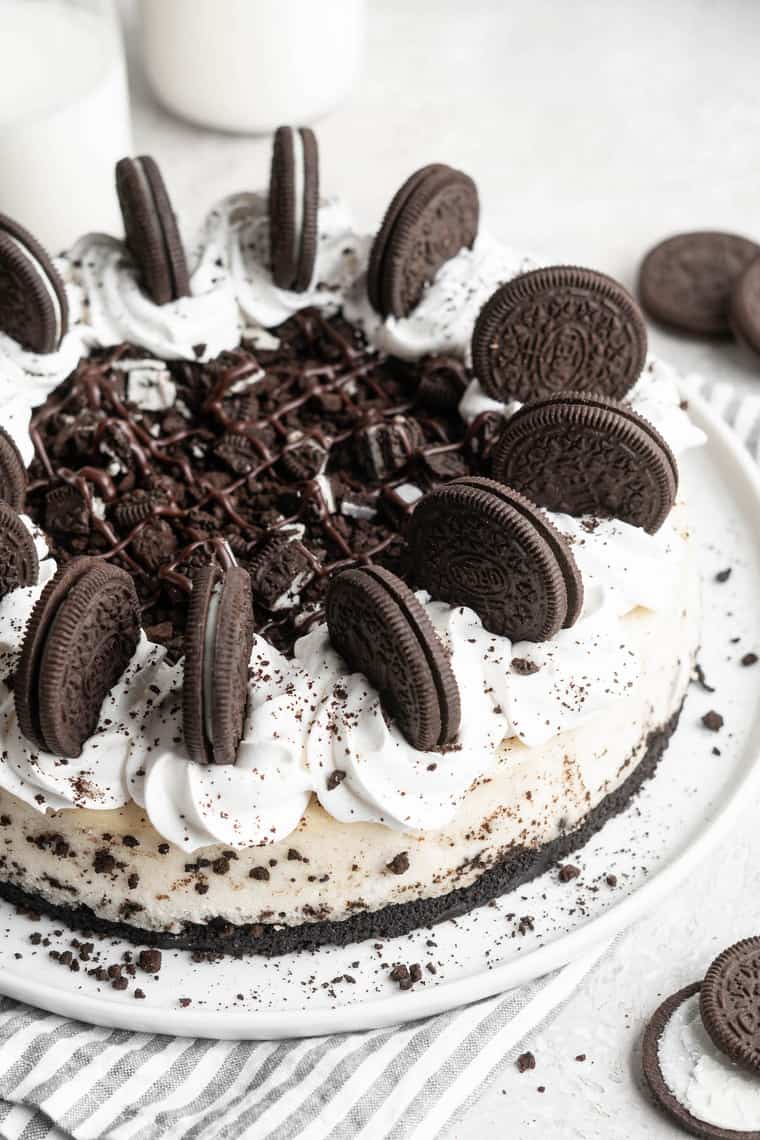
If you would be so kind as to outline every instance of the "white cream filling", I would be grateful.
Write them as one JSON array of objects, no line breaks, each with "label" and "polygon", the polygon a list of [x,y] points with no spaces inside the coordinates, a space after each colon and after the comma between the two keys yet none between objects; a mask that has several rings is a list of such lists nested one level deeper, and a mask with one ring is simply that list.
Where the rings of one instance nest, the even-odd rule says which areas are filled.
[{"label": "white cream filling", "polygon": [[703,1122],[727,1129],[749,1132],[760,1131],[760,1077],[739,1067],[717,1048],[704,1028],[699,1009],[699,992],[680,1004],[672,1014],[664,1029],[658,1044],[658,1056],[661,1072],[667,1086],[692,1115]]},{"label": "white cream filling", "polygon": [[292,253],[293,262],[297,267],[299,262],[304,222],[305,160],[303,139],[300,130],[293,128],[289,128],[292,140],[294,171],[294,233]]},{"label": "white cream filling", "polygon": [[214,715],[215,655],[222,590],[221,580],[213,585],[209,600],[204,633],[202,674],[203,678],[203,709],[205,733],[209,743],[213,746],[214,740]]},{"label": "white cream filling", "polygon": [[49,298],[53,309],[55,322],[55,339],[57,345],[62,335],[63,325],[63,314],[60,300],[46,269],[31,249],[12,233],[3,230],[5,237],[10,240],[19,253],[32,265],[36,276],[40,279]]}]

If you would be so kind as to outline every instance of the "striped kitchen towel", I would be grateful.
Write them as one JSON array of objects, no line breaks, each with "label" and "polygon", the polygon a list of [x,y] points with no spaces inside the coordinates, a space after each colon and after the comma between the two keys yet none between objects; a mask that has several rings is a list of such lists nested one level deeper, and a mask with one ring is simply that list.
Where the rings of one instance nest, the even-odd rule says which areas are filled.
[{"label": "striped kitchen towel", "polygon": [[[213,1042],[92,1027],[0,998],[0,1140],[292,1140],[434,1140],[470,1107],[502,1065],[517,1054],[521,1040],[559,1008],[608,948],[606,943],[579,960],[535,982],[459,1010],[400,1027],[357,1034],[274,1042]],[[735,429],[755,458],[760,460],[760,398],[740,394],[727,383],[694,379],[689,382]]]},{"label": "striped kitchen towel", "polygon": [[558,1009],[609,947],[606,942],[577,961],[537,981],[467,1007],[404,1026],[356,1034],[274,1042],[242,1042],[179,1038],[94,1027],[0,998],[0,1135],[5,1140],[249,1140],[397,1140],[434,1138],[475,1101],[506,1059],[516,1055],[520,1041]]}]

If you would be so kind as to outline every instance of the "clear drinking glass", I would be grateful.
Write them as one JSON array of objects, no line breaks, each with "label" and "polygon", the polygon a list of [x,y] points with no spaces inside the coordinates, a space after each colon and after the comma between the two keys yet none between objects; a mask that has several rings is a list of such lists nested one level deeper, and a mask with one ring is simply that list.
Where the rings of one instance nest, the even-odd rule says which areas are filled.
[{"label": "clear drinking glass", "polygon": [[0,0],[0,42],[4,50],[0,73],[0,210],[27,226],[52,252],[61,250],[83,232],[98,229],[118,233],[122,230],[114,187],[114,163],[132,149],[125,64],[119,25],[113,0]]}]

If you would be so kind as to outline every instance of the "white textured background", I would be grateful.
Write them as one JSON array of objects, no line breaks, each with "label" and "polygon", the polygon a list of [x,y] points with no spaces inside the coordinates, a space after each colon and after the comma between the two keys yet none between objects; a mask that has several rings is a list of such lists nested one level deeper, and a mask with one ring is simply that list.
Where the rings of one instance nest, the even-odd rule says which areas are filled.
[{"label": "white textured background", "polygon": [[[401,0],[373,0],[365,75],[349,102],[318,125],[324,185],[344,192],[361,223],[375,224],[400,181],[417,166],[435,159],[462,166],[480,183],[485,225],[515,245],[607,271],[632,287],[638,262],[648,246],[673,231],[695,228],[726,228],[760,240],[760,3],[755,0]],[[630,932],[549,1027],[529,1040],[539,1067],[521,1076],[510,1065],[464,1121],[450,1132],[450,1140],[480,1135],[613,1140],[681,1135],[657,1114],[641,1089],[637,1046],[642,1026],[662,996],[702,975],[712,957],[730,941],[760,931],[760,804],[748,804],[742,827],[676,895]],[[266,184],[270,141],[204,132],[169,116],[153,103],[140,74],[131,0],[123,0],[128,25],[136,150],[159,158],[178,209],[190,224],[222,193]],[[692,342],[651,330],[653,346],[685,370],[714,373],[760,393],[760,368],[733,346]]]}]

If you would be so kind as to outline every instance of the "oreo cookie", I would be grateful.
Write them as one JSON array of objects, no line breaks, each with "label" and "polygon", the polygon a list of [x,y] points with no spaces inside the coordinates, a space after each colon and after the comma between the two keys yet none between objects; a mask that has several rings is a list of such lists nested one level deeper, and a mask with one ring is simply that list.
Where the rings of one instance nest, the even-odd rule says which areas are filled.
[{"label": "oreo cookie", "polygon": [[721,232],[703,231],[675,235],[658,244],[646,256],[640,268],[638,288],[641,304],[652,318],[680,330],[699,335],[727,335],[730,331],[730,304],[732,291],[737,280],[754,259],[760,257],[760,246],[741,236]]},{"label": "oreo cookie", "polygon": [[646,325],[635,301],[620,284],[600,272],[572,266],[555,266],[524,273],[501,286],[484,305],[474,327],[471,345],[474,371],[484,391],[494,399],[526,401],[566,390],[579,390],[620,399],[636,381],[645,363],[647,348]]},{"label": "oreo cookie", "polygon": [[674,504],[678,483],[676,461],[663,438],[645,419],[619,402],[579,393],[568,393],[529,402],[507,421],[493,452],[493,477],[517,489],[535,502],[551,510],[576,515],[612,516],[653,533],[663,524]]},{"label": "oreo cookie", "polygon": [[48,354],[57,350],[68,327],[68,305],[64,285],[47,252],[25,228],[6,215],[0,213],[0,329],[30,351],[40,354]]},{"label": "oreo cookie", "polygon": [[61,567],[43,591],[32,612],[26,630],[14,684],[15,703],[20,728],[24,736],[38,748],[62,757],[78,758],[84,743],[96,729],[103,701],[128,664],[137,647],[140,631],[140,610],[133,580],[126,572],[102,560],[93,558],[79,558]]},{"label": "oreo cookie", "polygon": [[7,431],[0,426],[0,501],[5,502],[19,513],[23,509],[25,500],[27,483],[27,476],[23,460],[14,441]]},{"label": "oreo cookie", "polygon": [[278,288],[304,293],[309,287],[314,274],[318,241],[319,160],[316,136],[310,128],[282,126],[275,131],[271,167],[269,194],[270,254],[273,279]]},{"label": "oreo cookie", "polygon": [[409,587],[389,571],[374,565],[339,572],[329,583],[326,601],[326,618],[332,644],[353,670],[363,673],[378,691],[384,710],[395,720],[404,736],[415,749],[426,751],[451,743],[458,733],[461,712],[458,686],[446,654],[425,611]]},{"label": "oreo cookie", "polygon": [[5,502],[0,502],[0,599],[17,588],[35,585],[38,579],[39,569],[38,557],[32,536],[15,510]]},{"label": "oreo cookie", "polygon": [[700,1011],[703,1024],[716,1046],[739,1066],[760,1074],[760,937],[753,937],[738,942],[724,950],[711,964],[703,982],[700,997]]},{"label": "oreo cookie", "polygon": [[487,478],[466,477],[441,486],[423,497],[416,506],[407,529],[409,565],[413,567],[416,582],[438,600],[473,608],[488,631],[516,640],[543,641],[576,622],[582,609],[583,593],[582,580],[567,542],[539,509],[518,492]]},{"label": "oreo cookie", "polygon": [[160,306],[190,294],[190,283],[184,250],[172,206],[158,165],[150,155],[135,158],[125,157],[116,164],[116,187],[126,235],[126,243],[137,265],[143,286],[154,302]]},{"label": "oreo cookie", "polygon": [[234,764],[243,731],[248,697],[248,671],[254,635],[254,624],[250,579],[246,570],[235,565],[223,572],[215,563],[201,567],[195,572],[184,640],[185,653],[182,704],[185,745],[191,758],[198,763]]},{"label": "oreo cookie", "polygon": [[476,185],[469,176],[444,164],[430,164],[411,175],[392,199],[371,249],[367,277],[367,289],[370,302],[383,318],[408,316],[419,302],[427,285],[431,282],[442,265],[464,248],[471,248],[479,230],[479,199]]},{"label": "oreo cookie", "polygon": [[760,356],[760,254],[747,267],[735,282],[730,301],[730,324],[735,337],[748,346],[754,352]]}]

